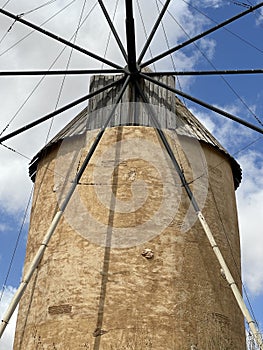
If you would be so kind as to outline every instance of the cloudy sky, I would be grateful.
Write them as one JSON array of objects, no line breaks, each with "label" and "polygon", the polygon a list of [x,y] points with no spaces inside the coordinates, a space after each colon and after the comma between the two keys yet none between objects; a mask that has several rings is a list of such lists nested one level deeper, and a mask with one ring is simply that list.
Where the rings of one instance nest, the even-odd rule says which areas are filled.
[{"label": "cloudy sky", "polygon": [[[0,314],[2,315],[20,279],[22,270],[29,214],[26,209],[30,200],[32,184],[28,176],[28,164],[30,160],[46,142],[86,105],[82,104],[59,116],[53,120],[13,138],[4,144],[10,148],[0,146],[0,287],[5,286],[1,295]],[[237,192],[242,251],[243,280],[256,318],[263,330],[263,239],[262,230],[263,170],[262,137],[257,133],[185,100],[186,105],[209,129],[238,161],[243,169],[243,181]],[[50,1],[40,0],[6,1],[0,0],[0,6],[15,14],[22,14],[23,18],[36,24],[58,35],[123,66],[125,64],[114,40],[109,35],[108,26],[96,1],[90,0],[56,0]],[[169,56],[153,65],[152,69],[202,70],[247,69],[262,68],[262,58],[263,14],[262,10],[258,10],[174,54],[173,59]],[[34,77],[0,77],[0,132],[7,133],[56,109],[87,93],[89,84],[89,76],[53,77]],[[0,70],[41,70],[56,69],[101,68],[106,66],[49,38],[5,16],[0,13]],[[259,119],[263,120],[263,92],[262,75],[181,77],[176,82],[177,88],[259,126]],[[246,2],[217,0],[189,1],[176,0],[171,2],[167,13],[146,56],[147,59],[160,53],[167,49],[167,45],[171,47],[256,4],[255,0]],[[159,0],[134,1],[137,42],[137,52],[139,52],[145,40],[145,33],[149,33],[163,2]],[[106,0],[105,4],[125,45],[124,1]],[[12,343],[14,324],[13,320],[0,344],[3,349],[12,349]]]}]

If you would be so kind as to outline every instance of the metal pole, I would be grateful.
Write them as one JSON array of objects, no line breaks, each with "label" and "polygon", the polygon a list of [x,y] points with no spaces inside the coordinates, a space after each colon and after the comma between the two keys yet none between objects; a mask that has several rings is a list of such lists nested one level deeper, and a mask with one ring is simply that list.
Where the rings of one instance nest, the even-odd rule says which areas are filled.
[{"label": "metal pole", "polygon": [[41,260],[51,238],[75,190],[78,184],[81,177],[85,170],[107,127],[114,113],[118,103],[119,103],[129,83],[130,77],[128,76],[125,81],[121,90],[117,98],[116,103],[113,108],[108,118],[98,134],[82,165],[76,176],[68,193],[61,206],[60,210],[56,213],[46,234],[31,264],[11,302],[4,316],[0,325],[0,339],[3,334],[5,329],[21,298],[35,270],[38,266],[40,261]]},{"label": "metal pole", "polygon": [[136,56],[135,35],[134,21],[133,14],[133,9],[132,0],[127,0],[125,1],[126,5],[126,34],[127,42],[128,62],[128,68],[131,73],[137,72]]},{"label": "metal pole", "polygon": [[[188,75],[192,76],[199,75],[197,76],[208,75],[232,75],[253,74],[261,74],[263,73],[263,69],[247,69],[243,70],[224,70],[204,71],[172,71],[148,72],[144,72],[145,75],[154,77],[155,76],[169,75],[170,76],[184,76]],[[0,74],[1,76],[1,71]]]},{"label": "metal pole", "polygon": [[74,75],[103,74],[108,74],[123,73],[126,71],[123,69],[78,69],[72,70],[43,70],[35,71],[37,70],[27,71],[0,71],[0,76],[14,76],[33,75],[31,76],[38,75],[44,76],[53,75]]},{"label": "metal pole", "polygon": [[218,261],[226,277],[226,279],[232,291],[241,311],[243,315],[247,321],[251,331],[260,349],[263,350],[263,341],[260,334],[255,325],[255,322],[251,316],[249,311],[246,306],[241,294],[235,281],[223,257],[219,248],[207,223],[204,217],[201,212],[193,194],[185,177],[176,159],[169,143],[165,135],[161,129],[160,125],[153,109],[148,103],[146,96],[139,85],[139,84],[136,80],[136,85],[139,92],[149,111],[150,116],[154,124],[162,142],[168,154],[171,159],[176,171],[179,176],[183,186],[184,187],[193,207],[202,226]]},{"label": "metal pole", "polygon": [[231,114],[207,103],[183,92],[174,88],[173,88],[142,73],[140,73],[140,76],[151,82],[179,95],[189,100],[213,111],[227,118],[237,122],[249,128],[262,134],[263,134],[263,129],[256,126],[250,123],[246,122],[246,121]]},{"label": "metal pole", "polygon": [[1,143],[25,131],[30,129],[47,120],[81,103],[106,90],[117,85],[120,81],[124,79],[124,77],[122,78],[107,85],[106,85],[100,89],[99,89],[68,104],[60,108],[55,111],[40,118],[39,119],[32,122],[4,136],[0,137],[0,143]]}]

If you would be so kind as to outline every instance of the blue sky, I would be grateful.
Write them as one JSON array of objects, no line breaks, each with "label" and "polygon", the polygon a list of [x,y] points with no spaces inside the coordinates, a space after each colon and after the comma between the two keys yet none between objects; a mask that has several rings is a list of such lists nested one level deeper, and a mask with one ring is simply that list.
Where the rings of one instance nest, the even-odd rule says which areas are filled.
[{"label": "blue sky", "polygon": [[[262,232],[263,168],[262,139],[260,135],[186,100],[186,105],[214,134],[229,152],[235,156],[243,168],[243,181],[237,193],[242,251],[243,278],[254,312],[262,330],[263,326],[263,237]],[[46,123],[5,143],[24,155],[23,156],[0,147],[0,288],[4,283],[30,194],[32,184],[28,176],[28,162],[45,143],[50,123]],[[228,31],[223,28],[196,43],[197,47],[192,45],[173,55],[174,62],[178,70],[251,69],[262,68],[263,40],[263,10],[258,10],[226,27]],[[66,79],[59,101],[58,96],[62,78],[50,77],[44,79],[32,96],[28,98],[31,92],[39,81],[41,77],[0,77],[1,114],[0,127],[1,131],[13,117],[27,98],[28,100],[10,124],[9,131],[27,123],[55,109],[57,103],[61,106],[87,93],[89,82],[87,77],[71,77]],[[263,85],[262,74],[248,76],[224,76],[224,80],[218,76],[188,77],[180,78],[177,87],[198,98],[204,100],[259,126],[252,113],[262,120],[263,102]],[[0,14],[0,70],[48,69],[61,50],[63,46],[35,32],[14,46],[15,43],[32,31]],[[241,2],[213,0],[200,2],[196,1],[172,1],[169,10],[190,37],[214,25],[209,17],[215,21],[220,22],[246,9]],[[66,5],[72,3],[66,9],[47,23],[44,27],[69,40],[75,31],[84,1],[53,1],[47,6],[33,12],[28,12],[43,4],[44,1],[28,0],[18,3],[10,0],[4,9],[16,14],[25,13],[24,18],[39,25]],[[107,23],[102,21],[98,23],[97,19],[101,14],[98,5],[92,10],[95,1],[89,1],[84,10],[85,15],[91,10],[91,15],[83,25],[76,40],[77,44],[104,56],[108,33]],[[6,304],[20,280],[24,258],[29,215],[21,232],[20,238],[0,306],[1,315],[5,309]],[[164,19],[164,25],[170,46],[186,40],[186,34],[180,29],[171,16],[167,14]],[[79,53],[73,52],[70,63],[70,68],[101,68],[101,64]],[[85,106],[81,105],[54,119],[49,139]],[[141,5],[145,28],[149,32],[157,15],[156,2],[151,0],[151,11],[147,10],[145,3]],[[151,47],[154,56],[167,49],[164,35],[161,26]],[[106,57],[122,65],[124,64],[113,39],[111,37]],[[120,1],[116,13],[115,22],[122,39],[124,38],[123,5],[124,1]],[[136,31],[141,33],[138,37],[138,52],[145,39],[143,26],[140,20],[138,7],[134,4],[136,17]],[[67,48],[58,59],[53,68],[65,69],[71,51]],[[157,63],[152,69],[172,69],[172,61],[170,57]],[[12,348],[12,326],[3,343],[7,350]],[[107,0],[105,3],[112,17],[115,2]],[[195,6],[208,16],[204,16],[189,5]],[[256,1],[248,1],[248,5],[255,5]],[[0,0],[1,8],[7,1]],[[161,1],[157,2],[161,8]]]}]

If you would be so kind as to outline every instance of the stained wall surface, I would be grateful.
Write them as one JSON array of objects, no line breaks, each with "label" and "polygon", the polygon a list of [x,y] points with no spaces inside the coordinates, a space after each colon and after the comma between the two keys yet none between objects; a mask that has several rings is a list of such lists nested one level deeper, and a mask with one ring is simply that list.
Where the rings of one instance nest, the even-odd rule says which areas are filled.
[{"label": "stained wall surface", "polygon": [[[243,319],[228,285],[221,273],[219,265],[191,206],[178,177],[153,128],[144,126],[121,126],[107,129],[99,145],[83,175],[71,202],[47,248],[43,258],[30,283],[20,303],[14,350],[55,349],[59,350],[88,349],[96,350],[187,349],[217,350],[245,350]],[[232,172],[227,156],[212,146],[185,136],[178,137],[173,131],[165,130],[166,135],[195,196],[236,281],[240,281],[240,252],[234,188]],[[26,271],[74,177],[99,130],[92,130],[83,135],[66,139],[61,143],[53,146],[38,164],[25,267]]]}]

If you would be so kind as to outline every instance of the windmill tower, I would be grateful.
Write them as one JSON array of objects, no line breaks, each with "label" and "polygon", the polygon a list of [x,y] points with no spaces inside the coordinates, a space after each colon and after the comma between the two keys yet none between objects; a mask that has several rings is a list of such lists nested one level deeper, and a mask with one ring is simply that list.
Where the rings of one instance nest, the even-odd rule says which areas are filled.
[{"label": "windmill tower", "polygon": [[99,75],[91,80],[89,105],[44,148],[36,156],[31,163],[30,174],[35,184],[35,189],[23,282],[18,293],[22,294],[28,284],[20,304],[14,349],[179,349],[245,349],[243,315],[248,316],[240,296],[240,250],[234,190],[241,182],[241,171],[238,164],[173,94],[177,93],[172,76],[158,74],[155,79],[136,56],[131,2],[126,0],[127,46],[127,65],[119,76]]},{"label": "windmill tower", "polygon": [[[148,99],[148,104],[142,102],[138,92],[132,94],[134,86],[130,84],[124,91],[119,85],[94,97],[86,108],[68,125],[36,156],[31,165],[30,172],[35,182],[35,194],[32,211],[25,269],[32,260],[58,206],[61,207],[73,179],[84,159],[92,147],[100,129],[105,125],[115,106],[114,114],[78,184],[76,191],[35,272],[20,305],[14,349],[56,348],[61,349],[85,348],[90,349],[162,349],[165,341],[166,349],[212,349],[245,348],[243,317],[215,258],[187,195],[161,141],[151,116],[158,116],[158,124],[173,153],[177,157],[194,194],[204,208],[203,212],[210,222],[227,262],[239,281],[239,272],[233,261],[240,263],[239,240],[234,191],[241,178],[240,168],[234,160],[172,93],[141,80],[137,86]],[[91,80],[91,92],[96,91],[120,79],[119,77],[99,76]],[[175,79],[163,76],[159,81],[173,87]],[[118,105],[117,100],[123,90],[122,99]]]}]

